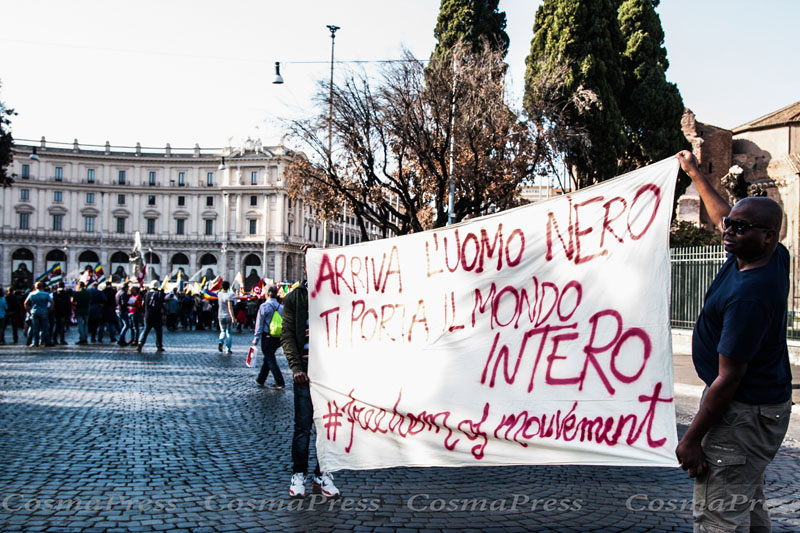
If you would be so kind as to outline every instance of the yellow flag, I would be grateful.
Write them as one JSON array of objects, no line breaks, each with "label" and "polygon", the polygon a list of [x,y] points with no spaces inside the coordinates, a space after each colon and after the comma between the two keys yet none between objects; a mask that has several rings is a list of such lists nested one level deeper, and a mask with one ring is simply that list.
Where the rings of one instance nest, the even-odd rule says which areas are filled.
[{"label": "yellow flag", "polygon": [[161,290],[166,292],[169,281],[169,276],[167,275],[162,283]]}]

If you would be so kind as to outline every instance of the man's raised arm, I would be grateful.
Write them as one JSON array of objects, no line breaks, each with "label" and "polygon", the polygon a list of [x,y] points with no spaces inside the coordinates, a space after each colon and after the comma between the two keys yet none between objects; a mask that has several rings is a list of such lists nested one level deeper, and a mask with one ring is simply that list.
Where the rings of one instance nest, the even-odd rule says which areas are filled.
[{"label": "man's raised arm", "polygon": [[705,207],[712,221],[717,228],[721,229],[721,219],[729,214],[731,207],[728,203],[713,187],[708,180],[702,173],[699,168],[695,157],[690,150],[683,150],[676,155],[682,169],[691,179],[696,188]]}]

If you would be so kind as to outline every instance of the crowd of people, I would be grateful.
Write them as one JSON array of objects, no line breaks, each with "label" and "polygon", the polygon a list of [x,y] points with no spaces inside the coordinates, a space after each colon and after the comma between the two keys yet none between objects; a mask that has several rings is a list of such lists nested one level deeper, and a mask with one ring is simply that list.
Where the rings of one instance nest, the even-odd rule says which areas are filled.
[{"label": "crowd of people", "polygon": [[[164,326],[170,331],[216,330],[220,325],[219,301],[174,288],[166,293],[156,280],[141,288],[134,284],[124,283],[115,288],[111,283],[84,282],[79,280],[74,290],[60,282],[52,288],[43,282],[37,282],[32,290],[24,292],[9,286],[5,291],[0,287],[0,344],[5,344],[7,331],[10,343],[23,343],[30,347],[41,347],[67,344],[65,336],[70,327],[75,327],[78,333],[77,345],[108,342],[122,346],[143,344],[150,330],[156,330],[158,348],[163,350],[161,335]],[[238,332],[255,329],[258,306],[266,300],[229,294],[231,299],[230,319],[232,328],[236,327]]]}]

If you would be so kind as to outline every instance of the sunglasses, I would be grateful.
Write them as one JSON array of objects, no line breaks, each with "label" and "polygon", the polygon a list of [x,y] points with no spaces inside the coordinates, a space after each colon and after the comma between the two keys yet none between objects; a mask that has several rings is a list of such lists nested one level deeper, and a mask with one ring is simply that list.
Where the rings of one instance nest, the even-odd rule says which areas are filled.
[{"label": "sunglasses", "polygon": [[736,234],[741,235],[745,233],[749,230],[753,228],[766,229],[772,229],[768,227],[761,225],[753,224],[742,220],[732,219],[728,217],[722,217],[722,225],[724,230],[731,228]]}]

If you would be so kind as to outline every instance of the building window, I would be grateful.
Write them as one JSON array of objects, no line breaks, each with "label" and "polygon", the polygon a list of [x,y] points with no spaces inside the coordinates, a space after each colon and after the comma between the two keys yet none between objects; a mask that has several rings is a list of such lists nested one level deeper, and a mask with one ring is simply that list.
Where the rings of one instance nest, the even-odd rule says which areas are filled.
[{"label": "building window", "polygon": [[122,185],[126,184],[126,171],[124,170],[120,170],[118,174],[118,184]]},{"label": "building window", "polygon": [[19,224],[20,229],[26,230],[29,229],[29,213],[20,213]]},{"label": "building window", "polygon": [[150,171],[149,174],[149,185],[151,186],[155,186],[156,184],[156,172],[154,171]]},{"label": "building window", "polygon": [[185,220],[183,219],[177,219],[176,233],[179,235],[183,235],[184,234]]},{"label": "building window", "polygon": [[185,196],[178,196],[177,203],[178,206],[184,206],[185,204]]},{"label": "building window", "polygon": [[209,219],[205,220],[205,235],[213,235],[213,221],[212,219]]},{"label": "building window", "polygon": [[95,169],[87,169],[87,183],[91,183],[90,184],[95,182]]},{"label": "building window", "polygon": [[148,205],[151,206],[155,206],[156,204],[156,199],[155,195],[148,195]]},{"label": "building window", "polygon": [[250,220],[249,221],[249,234],[254,236],[257,232],[257,220],[252,219]]},{"label": "building window", "polygon": [[156,219],[149,218],[147,219],[146,220],[146,233],[149,234],[155,234],[155,225]]},{"label": "building window", "polygon": [[29,179],[30,177],[30,165],[26,164],[23,164],[22,167],[21,171],[22,173],[21,177],[24,179]]},{"label": "building window", "polygon": [[118,205],[125,205],[125,203],[126,199],[124,194],[118,194]]},{"label": "building window", "polygon": [[63,215],[59,214],[57,214],[52,216],[53,223],[53,227],[52,229],[56,231],[62,231]]},{"label": "building window", "polygon": [[125,233],[125,229],[126,217],[116,217],[116,229],[117,233]]},{"label": "building window", "polygon": [[708,168],[708,173],[711,174],[712,172],[712,162],[709,161]]},{"label": "building window", "polygon": [[288,198],[288,209],[291,210],[292,206],[292,202],[291,198]]},{"label": "building window", "polygon": [[258,202],[258,197],[255,195],[251,195],[250,198],[250,206],[257,206]]},{"label": "building window", "polygon": [[206,199],[206,206],[209,207],[213,207],[214,203],[213,204],[214,197],[212,196],[207,196]]},{"label": "building window", "polygon": [[178,175],[178,185],[181,186],[185,186],[186,182],[185,177],[185,172],[179,172]]},{"label": "building window", "polygon": [[256,171],[251,171],[251,185],[257,185],[258,183],[258,172]]},{"label": "building window", "polygon": [[55,167],[55,181],[59,182],[63,180],[63,167]]},{"label": "building window", "polygon": [[86,203],[89,204],[93,204],[95,201],[95,193],[91,192],[88,192],[86,195]]},{"label": "building window", "polygon": [[28,201],[30,198],[29,189],[20,189],[20,200],[24,201]]},{"label": "building window", "polygon": [[53,200],[54,202],[58,203],[62,202],[63,195],[62,191],[54,191]]},{"label": "building window", "polygon": [[207,186],[213,186],[214,182],[214,173],[212,172],[208,172],[207,175]]},{"label": "building window", "polygon": [[288,223],[288,235],[292,236],[292,223],[290,220]]},{"label": "building window", "polygon": [[95,231],[95,216],[85,216],[84,219],[85,227],[85,231],[90,233]]}]

